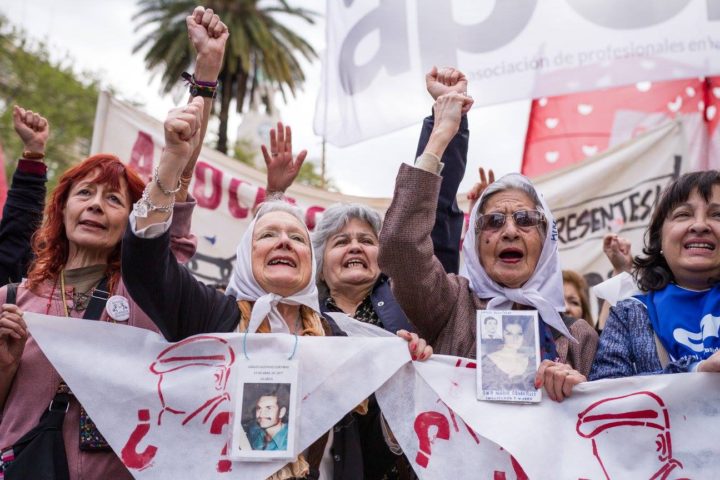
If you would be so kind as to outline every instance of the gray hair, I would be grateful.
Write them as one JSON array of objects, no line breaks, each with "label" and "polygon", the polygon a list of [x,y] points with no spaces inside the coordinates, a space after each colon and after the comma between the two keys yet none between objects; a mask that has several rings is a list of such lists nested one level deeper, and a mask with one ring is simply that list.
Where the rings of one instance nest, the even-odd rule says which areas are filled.
[{"label": "gray hair", "polygon": [[332,205],[323,212],[321,219],[316,226],[312,235],[312,242],[317,268],[317,284],[322,298],[327,295],[327,286],[323,280],[321,280],[322,274],[324,253],[326,248],[328,239],[333,235],[340,231],[347,223],[353,219],[357,219],[366,222],[372,229],[376,237],[379,237],[379,233],[382,225],[382,221],[380,215],[375,210],[362,204],[354,203],[338,203]]},{"label": "gray hair", "polygon": [[279,211],[287,213],[295,217],[305,226],[306,225],[302,211],[299,207],[293,205],[281,200],[269,200],[262,203],[259,207],[254,218],[258,219],[269,213]]},{"label": "gray hair", "polygon": [[[484,192],[477,208],[477,220],[474,229],[476,237],[479,234],[477,221],[481,219],[480,215],[483,211],[489,198],[497,193],[507,190],[517,190],[526,194],[534,204],[536,209],[545,215],[545,212],[537,192],[531,182],[523,176],[518,174],[509,174],[502,177],[488,186]],[[547,226],[546,222],[542,222],[540,229],[542,238],[545,237]]]}]

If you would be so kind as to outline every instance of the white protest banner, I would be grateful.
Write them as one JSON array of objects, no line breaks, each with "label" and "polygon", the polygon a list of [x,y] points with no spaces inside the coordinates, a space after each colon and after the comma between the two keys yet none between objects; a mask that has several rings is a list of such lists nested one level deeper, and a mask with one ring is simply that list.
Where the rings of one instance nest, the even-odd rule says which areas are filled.
[{"label": "white protest banner", "polygon": [[244,362],[271,357],[289,358],[297,338],[296,356],[300,370],[300,385],[297,450],[302,451],[356,407],[410,359],[406,341],[396,338],[296,337],[284,334],[249,334],[245,340],[242,334],[211,334],[197,335],[176,343],[168,343],[159,334],[146,330],[108,323],[48,316],[26,312],[24,316],[33,337],[93,419],[115,452],[137,479],[221,478],[246,479],[265,479],[288,462],[283,461],[242,463],[230,461],[227,454],[231,413],[238,399],[233,396],[234,371]]},{"label": "white protest banner", "polygon": [[428,104],[423,77],[432,66],[456,66],[468,75],[468,91],[479,105],[483,105],[613,87],[637,82],[703,76],[720,72],[720,3],[716,0],[638,0],[631,2],[620,0],[592,1],[582,0],[511,0],[488,2],[469,0],[438,2],[423,0],[378,0],[370,2],[328,0],[327,5],[327,46],[322,87],[315,114],[315,132],[338,146],[348,145],[410,125],[423,116]]},{"label": "white protest banner", "polygon": [[602,251],[602,239],[605,234],[613,232],[630,239],[634,254],[640,253],[643,245],[643,237],[658,196],[666,185],[681,174],[699,168],[685,158],[685,144],[682,134],[682,123],[670,121],[632,140],[617,146],[597,156],[537,178],[533,182],[549,204],[555,219],[558,238],[560,242],[559,251],[562,268],[575,270],[584,274],[596,273],[604,279],[612,267]]},{"label": "white protest banner", "polygon": [[[205,146],[201,152],[190,188],[190,192],[198,202],[193,217],[192,231],[198,238],[198,252],[188,265],[197,277],[206,281],[227,283],[232,269],[237,244],[252,218],[254,208],[265,199],[265,174]],[[91,153],[107,152],[117,155],[122,161],[131,165],[146,181],[150,179],[155,165],[159,162],[164,142],[163,123],[103,92],[99,97],[93,134]],[[304,211],[306,224],[312,230],[326,207],[337,202],[359,202],[369,206],[384,214],[390,200],[348,196],[296,184],[288,190],[288,197]]]},{"label": "white protest banner", "polygon": [[[715,425],[720,397],[720,375],[691,373],[687,374],[641,376],[584,383],[575,387],[572,396],[561,403],[544,398],[540,404],[522,406],[476,400],[475,370],[467,367],[467,360],[454,357],[435,356],[425,363],[414,363],[414,368],[446,405],[473,430],[499,444],[512,454],[529,478],[534,480],[577,479],[696,479],[715,478],[720,470],[720,447],[716,442]],[[469,453],[462,452],[449,459],[436,458],[434,453],[430,462],[463,462]],[[436,440],[433,449],[442,442]]]}]

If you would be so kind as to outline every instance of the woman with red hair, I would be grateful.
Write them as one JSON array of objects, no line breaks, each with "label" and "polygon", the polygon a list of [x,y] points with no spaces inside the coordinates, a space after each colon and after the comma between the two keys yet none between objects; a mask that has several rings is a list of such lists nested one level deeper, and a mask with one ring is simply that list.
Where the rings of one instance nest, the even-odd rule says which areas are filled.
[{"label": "woman with red hair", "polygon": [[[153,204],[144,191],[145,183],[114,155],[98,153],[63,173],[46,207],[44,221],[32,240],[34,259],[28,272],[28,278],[10,290],[5,286],[0,291],[0,363],[0,478],[45,478],[51,469],[61,478],[77,479],[88,478],[131,479],[132,475],[113,452],[90,418],[29,334],[22,316],[24,311],[60,316],[115,322],[158,331],[155,325],[130,297],[120,273],[121,240],[132,208],[136,202],[149,211],[158,209],[172,214],[170,225],[174,256],[182,263],[194,255],[195,243],[189,231],[193,200],[187,201],[187,182],[182,181],[177,185],[159,185],[157,169],[150,185],[157,184],[165,195],[162,204]],[[187,20],[190,37],[197,51],[195,78],[204,85],[216,79],[222,64],[227,28],[212,11],[198,7]],[[59,462],[49,467],[37,465],[32,453],[24,456],[18,445],[23,437],[45,419],[40,417],[47,411],[64,413],[62,433],[65,455]],[[166,153],[177,147],[177,139],[186,136],[203,138],[213,97],[196,90],[189,105],[170,111],[165,123]],[[195,162],[200,152],[201,140],[189,157]],[[55,443],[49,456],[63,449]]]}]

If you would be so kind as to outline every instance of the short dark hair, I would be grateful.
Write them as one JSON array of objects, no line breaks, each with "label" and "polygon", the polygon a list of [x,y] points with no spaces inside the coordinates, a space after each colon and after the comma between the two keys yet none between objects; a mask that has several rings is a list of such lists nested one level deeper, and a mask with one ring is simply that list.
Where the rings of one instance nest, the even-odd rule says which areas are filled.
[{"label": "short dark hair", "polygon": [[692,193],[696,190],[707,203],[710,199],[713,186],[720,185],[720,170],[708,170],[686,173],[669,184],[662,193],[652,215],[651,221],[645,234],[645,245],[643,249],[643,256],[638,255],[633,259],[634,269],[633,274],[638,285],[644,291],[660,290],[664,288],[670,283],[675,281],[674,275],[669,266],[662,252],[662,227],[669,214],[680,204],[687,201]]},{"label": "short dark hair", "polygon": [[285,384],[269,384],[260,388],[253,408],[256,406],[261,397],[275,397],[277,402],[278,408],[289,408],[289,386]]}]

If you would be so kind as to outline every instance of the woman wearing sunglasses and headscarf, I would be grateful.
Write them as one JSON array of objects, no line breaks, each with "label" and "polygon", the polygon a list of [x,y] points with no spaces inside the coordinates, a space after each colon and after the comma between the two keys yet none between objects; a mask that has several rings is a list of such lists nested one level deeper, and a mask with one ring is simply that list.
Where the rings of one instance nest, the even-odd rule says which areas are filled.
[{"label": "woman wearing sunglasses and headscarf", "polygon": [[560,401],[569,395],[574,385],[586,380],[597,348],[598,336],[589,324],[564,315],[563,283],[558,257],[557,236],[550,211],[529,180],[520,174],[510,174],[489,185],[473,208],[463,247],[467,276],[446,273],[434,255],[430,233],[433,225],[442,168],[440,159],[449,142],[457,132],[464,106],[472,100],[460,94],[452,93],[440,97],[435,104],[435,125],[425,150],[413,166],[401,164],[392,203],[387,213],[380,239],[380,268],[390,277],[394,295],[421,336],[428,340],[436,353],[476,358],[476,310],[534,309],[538,311],[541,353],[544,360],[536,375],[535,388],[545,387],[550,398]]}]

